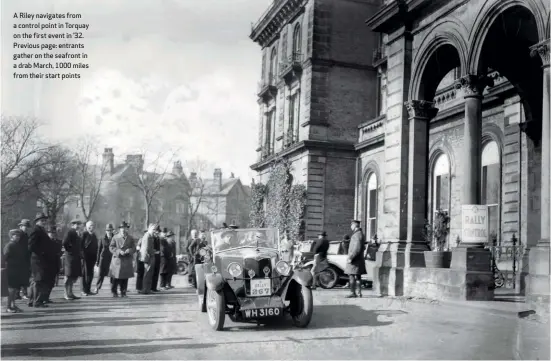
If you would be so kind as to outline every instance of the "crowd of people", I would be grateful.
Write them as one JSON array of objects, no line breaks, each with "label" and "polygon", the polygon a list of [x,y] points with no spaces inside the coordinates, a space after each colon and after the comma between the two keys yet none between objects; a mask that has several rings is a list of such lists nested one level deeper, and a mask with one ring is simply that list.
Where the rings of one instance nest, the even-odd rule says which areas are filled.
[{"label": "crowd of people", "polygon": [[[70,228],[61,242],[57,237],[58,232],[55,226],[48,226],[48,216],[40,212],[34,219],[34,226],[29,219],[22,219],[17,228],[9,231],[9,242],[4,248],[5,278],[8,288],[8,299],[6,311],[10,313],[22,312],[15,302],[21,299],[27,301],[29,307],[46,307],[53,301],[49,298],[61,272],[65,275],[64,289],[64,298],[71,301],[81,299],[73,291],[74,284],[81,278],[81,296],[90,296],[98,293],[106,276],[111,280],[111,292],[113,297],[126,297],[128,292],[128,281],[137,272],[136,289],[140,294],[149,294],[173,288],[172,277],[177,271],[177,253],[174,233],[166,228],[162,230],[159,224],[151,224],[141,237],[137,240],[128,233],[129,226],[125,221],[120,224],[117,232],[112,224],[107,224],[104,235],[98,238],[95,232],[95,225],[93,221],[87,221],[83,230],[83,222],[77,219],[70,222]],[[96,269],[98,276],[94,290],[91,289]]]}]

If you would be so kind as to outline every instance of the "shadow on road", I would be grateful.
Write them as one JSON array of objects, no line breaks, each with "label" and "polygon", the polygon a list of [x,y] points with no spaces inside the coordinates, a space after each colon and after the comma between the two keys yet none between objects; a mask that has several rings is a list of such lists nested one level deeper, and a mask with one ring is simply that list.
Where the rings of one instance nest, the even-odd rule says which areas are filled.
[{"label": "shadow on road", "polygon": [[[189,338],[165,338],[160,340],[150,339],[117,339],[74,341],[62,342],[40,343],[28,343],[10,344],[2,345],[1,358],[16,357],[36,357],[63,358],[69,355],[73,357],[81,357],[103,354],[125,353],[132,354],[142,354],[181,349],[193,349],[213,347],[213,344],[184,344],[180,343],[176,344],[148,345],[153,342],[180,341],[189,340]],[[93,347],[77,347],[79,346],[95,346]]]},{"label": "shadow on road", "polygon": [[[6,328],[3,326],[26,325],[24,326],[31,325],[38,325],[63,323],[78,322],[97,322],[102,320],[104,318],[92,317],[86,318],[65,319],[43,320],[31,320],[23,322],[15,323],[3,323],[1,328]],[[136,317],[109,317],[104,319],[106,320],[115,321],[136,320]],[[159,317],[155,316],[153,317],[139,317],[139,319],[159,319]]]},{"label": "shadow on road", "polygon": [[3,332],[9,331],[26,330],[49,329],[64,329],[90,327],[114,327],[135,326],[152,325],[156,323],[168,324],[169,323],[176,323],[178,324],[191,322],[187,320],[180,320],[174,321],[161,319],[160,317],[158,322],[154,322],[151,320],[140,321],[133,318],[127,318],[126,321],[122,320],[116,321],[111,321],[111,318],[105,318],[105,320],[99,318],[92,322],[81,323],[79,319],[75,319],[73,322],[70,320],[64,320],[64,323],[33,326],[29,327],[12,327],[17,325],[15,325],[8,327],[2,327]]}]

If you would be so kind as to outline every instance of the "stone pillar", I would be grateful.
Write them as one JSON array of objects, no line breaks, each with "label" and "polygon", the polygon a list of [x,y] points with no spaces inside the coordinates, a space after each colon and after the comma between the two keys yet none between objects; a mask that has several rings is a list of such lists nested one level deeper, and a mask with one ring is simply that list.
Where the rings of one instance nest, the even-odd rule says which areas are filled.
[{"label": "stone pillar", "polygon": [[[465,103],[465,111],[462,167],[462,204],[466,205],[473,204],[480,204],[481,200],[481,146],[482,124],[482,106],[483,92],[486,87],[493,84],[492,80],[484,75],[468,75],[458,80],[456,87],[462,89],[464,93]],[[481,248],[485,244],[471,244],[461,244],[465,247],[477,247]]]},{"label": "stone pillar", "polygon": [[549,312],[550,292],[550,248],[551,226],[551,146],[550,93],[550,56],[549,52],[550,40],[547,39],[531,47],[531,55],[535,56],[539,55],[542,59],[543,77],[542,141],[541,177],[541,236],[537,245],[529,250],[529,276],[527,284],[526,300],[536,311],[544,319],[548,319]]},{"label": "stone pillar", "polygon": [[430,172],[427,168],[428,162],[428,146],[429,124],[431,120],[436,116],[438,109],[434,107],[434,103],[423,100],[412,100],[405,103],[409,113],[409,143],[408,166],[409,173],[408,178],[408,206],[407,243],[405,251],[417,253],[418,257],[414,257],[410,253],[410,262],[406,262],[408,266],[424,266],[424,256],[423,251],[429,250],[427,245],[423,238],[424,221],[427,215],[427,176]]}]

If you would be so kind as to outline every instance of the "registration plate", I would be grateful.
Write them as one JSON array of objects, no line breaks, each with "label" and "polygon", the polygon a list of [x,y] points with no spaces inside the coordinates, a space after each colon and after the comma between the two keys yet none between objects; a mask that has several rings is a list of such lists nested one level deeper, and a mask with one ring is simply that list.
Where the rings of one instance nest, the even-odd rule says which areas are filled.
[{"label": "registration plate", "polygon": [[271,279],[254,279],[250,281],[250,296],[254,297],[269,296],[271,295]]},{"label": "registration plate", "polygon": [[245,318],[254,318],[269,317],[280,316],[281,314],[281,309],[277,308],[261,308],[257,309],[253,309],[247,310],[242,311],[244,319]]}]

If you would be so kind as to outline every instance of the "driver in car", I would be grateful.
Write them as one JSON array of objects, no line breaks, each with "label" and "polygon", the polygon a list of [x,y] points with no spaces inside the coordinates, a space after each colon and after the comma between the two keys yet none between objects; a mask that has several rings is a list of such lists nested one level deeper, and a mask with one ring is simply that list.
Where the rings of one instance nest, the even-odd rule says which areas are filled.
[{"label": "driver in car", "polygon": [[237,235],[235,231],[225,231],[220,237],[220,243],[217,248],[218,248],[218,251],[226,250],[227,249],[236,247],[236,237]]}]

